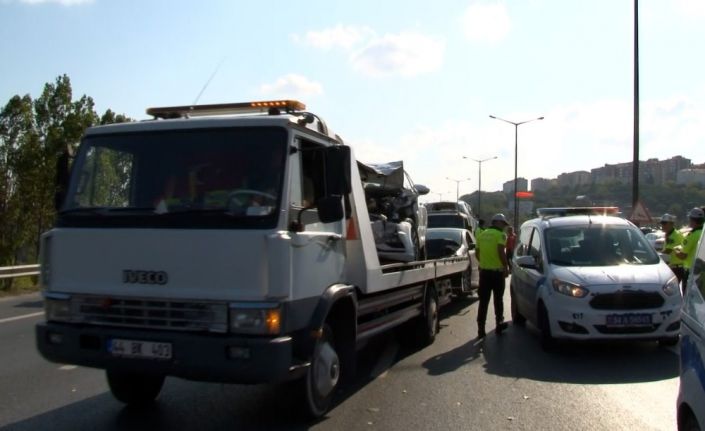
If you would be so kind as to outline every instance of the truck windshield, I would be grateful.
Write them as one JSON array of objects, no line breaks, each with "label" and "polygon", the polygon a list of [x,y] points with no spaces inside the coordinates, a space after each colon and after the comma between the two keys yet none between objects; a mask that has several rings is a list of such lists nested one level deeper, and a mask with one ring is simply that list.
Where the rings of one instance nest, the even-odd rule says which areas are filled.
[{"label": "truck windshield", "polygon": [[75,162],[68,194],[58,218],[66,224],[110,224],[147,225],[155,227],[181,225],[197,227],[216,227],[241,223],[248,226],[274,226],[280,202],[285,162],[287,133],[284,128],[268,127],[242,127],[238,128],[210,128],[97,135],[90,135],[84,139]]}]

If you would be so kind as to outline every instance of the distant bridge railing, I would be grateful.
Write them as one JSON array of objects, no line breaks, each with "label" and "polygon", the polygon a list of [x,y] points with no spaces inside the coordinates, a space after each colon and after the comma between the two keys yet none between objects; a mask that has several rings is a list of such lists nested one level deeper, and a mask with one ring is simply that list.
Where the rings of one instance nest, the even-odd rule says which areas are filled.
[{"label": "distant bridge railing", "polygon": [[4,279],[21,277],[30,276],[36,276],[40,273],[38,264],[34,264],[32,265],[24,265],[5,267],[0,267],[0,279]]}]

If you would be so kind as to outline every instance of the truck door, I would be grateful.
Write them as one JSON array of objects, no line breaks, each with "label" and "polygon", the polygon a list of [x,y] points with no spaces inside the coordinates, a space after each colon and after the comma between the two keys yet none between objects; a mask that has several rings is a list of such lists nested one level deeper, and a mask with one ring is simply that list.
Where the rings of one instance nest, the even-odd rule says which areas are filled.
[{"label": "truck door", "polygon": [[[295,140],[295,146],[298,150],[290,156],[289,224],[291,233],[292,281],[294,296],[299,298],[318,297],[325,288],[343,280],[345,257],[345,248],[343,234],[344,219],[327,223],[321,221],[316,203],[330,197],[327,171],[331,168],[325,164],[327,160],[323,145],[301,138]],[[340,206],[344,205],[342,197]]]}]

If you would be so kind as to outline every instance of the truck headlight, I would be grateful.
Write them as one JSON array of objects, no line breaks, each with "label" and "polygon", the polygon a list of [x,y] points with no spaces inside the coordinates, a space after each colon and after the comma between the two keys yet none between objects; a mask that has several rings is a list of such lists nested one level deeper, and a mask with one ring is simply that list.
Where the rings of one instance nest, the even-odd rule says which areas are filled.
[{"label": "truck headlight", "polygon": [[281,309],[279,304],[269,303],[231,303],[229,306],[229,327],[231,332],[240,333],[266,335],[275,335],[279,334],[281,327]]},{"label": "truck headlight", "polygon": [[551,282],[555,291],[564,295],[576,298],[582,298],[586,296],[589,292],[587,289],[577,284],[572,283],[556,279]]},{"label": "truck headlight", "polygon": [[47,321],[61,321],[65,322],[70,321],[72,317],[70,296],[61,294],[47,294],[44,301],[45,311],[45,316]]},{"label": "truck headlight", "polygon": [[680,292],[680,286],[677,277],[674,276],[662,287],[663,291],[666,295],[671,296],[679,292]]}]

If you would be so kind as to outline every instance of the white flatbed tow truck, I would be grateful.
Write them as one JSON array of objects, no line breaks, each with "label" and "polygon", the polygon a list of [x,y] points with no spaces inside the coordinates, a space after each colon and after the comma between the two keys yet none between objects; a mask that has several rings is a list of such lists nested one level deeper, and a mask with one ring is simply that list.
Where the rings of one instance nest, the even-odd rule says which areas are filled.
[{"label": "white flatbed tow truck", "polygon": [[146,111],[155,119],[87,129],[69,174],[59,175],[57,202],[61,202],[55,227],[42,236],[41,274],[47,320],[36,325],[36,340],[40,353],[50,361],[105,369],[110,389],[117,400],[134,405],[151,404],[158,396],[166,375],[211,382],[262,383],[293,381],[300,385],[302,408],[315,418],[325,414],[341,381],[354,375],[356,351],[371,336],[409,322],[403,329],[420,344],[432,344],[438,329],[438,309],[450,296],[450,278],[466,269],[469,261],[463,257],[380,265],[363,188],[352,149],[328,129],[324,122],[296,100],[156,108]]}]

